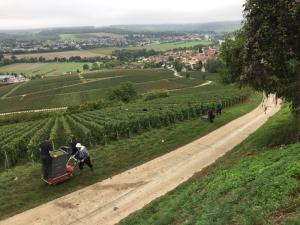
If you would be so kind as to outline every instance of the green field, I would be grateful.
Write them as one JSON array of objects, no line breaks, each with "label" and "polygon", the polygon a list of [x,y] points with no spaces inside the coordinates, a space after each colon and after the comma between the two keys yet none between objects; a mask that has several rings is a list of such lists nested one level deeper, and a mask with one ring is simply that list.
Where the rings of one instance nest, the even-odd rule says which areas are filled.
[{"label": "green field", "polygon": [[91,33],[73,34],[60,34],[59,36],[61,40],[82,40],[94,38],[109,37],[117,39],[124,37],[124,35],[115,34],[111,33],[100,32],[96,33]]},{"label": "green field", "polygon": [[86,63],[66,62],[61,62],[57,63],[21,63],[9,65],[1,67],[0,68],[0,74],[12,73],[16,73],[18,74],[23,73],[28,76],[33,76],[37,75],[50,76],[62,75],[69,72],[76,73],[76,72],[78,68],[81,72],[83,69],[83,64],[85,64]]},{"label": "green field", "polygon": [[[154,69],[134,70],[121,69],[117,70],[105,70],[83,74],[81,78],[77,75],[70,75],[46,77],[42,79],[36,79],[20,84],[15,85],[12,92],[10,87],[0,87],[0,103],[2,106],[0,112],[5,112],[18,111],[32,109],[39,109],[77,105],[85,102],[107,97],[111,90],[126,82],[131,82],[140,94],[153,90],[157,90],[161,89],[166,90],[182,89],[194,87],[204,82],[202,75],[194,73],[190,79],[174,77],[173,72],[169,70],[159,69]],[[206,74],[206,79],[213,80],[215,75],[210,74]]]},{"label": "green field", "polygon": [[[124,49],[133,50],[145,48],[145,49],[150,50],[152,49],[158,51],[166,51],[171,50],[177,48],[182,48],[186,47],[186,48],[195,46],[196,45],[208,45],[212,43],[209,41],[177,41],[179,42],[174,42],[158,44],[148,45],[141,47],[126,47],[121,49]],[[111,55],[112,52],[116,50],[120,50],[120,48],[112,47],[110,48],[98,48],[89,50],[89,51],[94,53],[107,55]]]},{"label": "green field", "polygon": [[[253,95],[243,104],[239,104],[230,108],[226,108],[222,116],[216,118],[215,123],[211,124],[192,116],[184,116],[175,122],[164,120],[165,125],[161,124],[160,128],[155,129],[149,128],[146,122],[147,129],[137,132],[129,133],[120,126],[117,128],[121,131],[119,138],[105,145],[95,146],[91,148],[91,156],[94,164],[95,172],[93,176],[88,173],[84,173],[80,178],[76,176],[75,178],[65,183],[53,187],[45,186],[40,180],[40,163],[33,164],[29,162],[23,165],[22,164],[5,171],[0,171],[0,217],[1,219],[67,194],[74,191],[146,162],[173,150],[216,129],[234,119],[248,112],[257,106],[261,100],[261,94]],[[68,126],[79,136],[85,145],[89,141],[88,128],[93,126],[93,134],[90,138],[96,138],[95,134],[101,130],[101,124],[103,121],[117,125],[117,121],[130,122],[134,124],[132,119],[147,118],[152,119],[151,126],[156,127],[160,121],[154,118],[159,115],[172,115],[171,105],[176,108],[180,107],[191,106],[191,102],[214,102],[216,99],[227,96],[228,98],[240,96],[241,90],[231,87],[222,87],[218,86],[213,89],[198,89],[188,90],[171,93],[170,97],[151,101],[132,103],[119,107],[97,111],[88,112],[67,116],[65,119],[60,117],[54,120],[43,120],[9,125],[1,127],[1,131],[17,136],[22,133],[27,134],[31,133],[30,141],[21,143],[38,143],[45,130],[43,127],[51,130],[50,132],[53,136],[59,129],[59,135],[66,135]],[[60,127],[57,120],[62,120],[64,129]],[[55,142],[60,142],[61,138],[54,136]],[[184,111],[178,111],[177,116],[184,115]],[[163,136],[165,140],[164,144],[156,140],[161,140]],[[111,135],[116,136],[116,132],[106,136],[113,138]],[[134,126],[125,125],[131,130]],[[143,111],[145,107],[149,110],[147,112]],[[64,120],[69,124],[70,126],[65,125]],[[48,124],[53,124],[51,129]],[[147,151],[144,150],[147,145]],[[37,130],[41,130],[37,134]]]},{"label": "green field", "polygon": [[206,225],[241,224],[246,225],[263,224],[261,225],[286,224],[295,225],[300,223],[300,206],[299,202],[300,196],[299,192],[300,186],[299,180],[300,172],[300,142],[296,143],[296,135],[299,131],[296,122],[296,118],[290,112],[288,107],[284,107],[281,111],[231,152],[203,171],[198,173],[191,179],[166,195],[148,205],[144,209],[121,222],[122,225],[146,225],[150,224],[165,225],[197,224]]},{"label": "green field", "polygon": [[[61,52],[41,53],[23,54],[15,55],[19,58],[23,58],[38,57],[42,56],[46,58],[52,59],[56,57],[64,57],[68,58],[72,56],[90,57],[103,56],[109,56],[111,55],[113,51],[117,50],[126,49],[144,49],[142,48],[149,49],[147,50],[153,49],[157,51],[166,51],[171,50],[175,48],[192,47],[199,44],[204,45],[209,45],[212,43],[209,41],[181,41],[177,42],[174,42],[158,44],[154,44],[145,46],[137,47],[122,47],[124,48],[116,47],[109,47],[97,48],[86,50],[81,50],[67,51]],[[73,36],[68,35],[64,38],[69,38]]]},{"label": "green field", "polygon": [[60,34],[59,37],[61,40],[80,40],[82,39],[77,36],[79,35],[71,34]]}]

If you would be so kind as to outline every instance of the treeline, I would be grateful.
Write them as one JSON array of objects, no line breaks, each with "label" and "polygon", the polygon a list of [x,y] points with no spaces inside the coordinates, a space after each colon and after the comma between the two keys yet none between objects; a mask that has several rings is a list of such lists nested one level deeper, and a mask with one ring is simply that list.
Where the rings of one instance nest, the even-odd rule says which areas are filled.
[{"label": "treeline", "polygon": [[147,57],[161,54],[161,52],[153,50],[152,48],[151,50],[143,49],[132,50],[126,49],[122,49],[120,50],[116,50],[112,52],[112,56],[118,57],[116,58],[121,61],[126,61],[135,60],[138,58],[143,57]]},{"label": "treeline", "polygon": [[206,45],[198,44],[200,45],[196,45],[191,47],[184,47],[174,48],[173,51],[181,51],[192,50],[199,53],[202,53],[202,48],[208,47]]},{"label": "treeline", "polygon": [[94,57],[90,57],[72,56],[68,58],[66,57],[56,57],[51,59],[40,56],[40,57],[17,58],[16,56],[6,57],[4,55],[0,54],[0,66],[3,66],[16,63],[28,63],[47,62],[85,62],[90,63],[99,62],[103,62],[105,63],[110,61],[112,59],[111,58],[107,56],[101,57],[100,56]]}]

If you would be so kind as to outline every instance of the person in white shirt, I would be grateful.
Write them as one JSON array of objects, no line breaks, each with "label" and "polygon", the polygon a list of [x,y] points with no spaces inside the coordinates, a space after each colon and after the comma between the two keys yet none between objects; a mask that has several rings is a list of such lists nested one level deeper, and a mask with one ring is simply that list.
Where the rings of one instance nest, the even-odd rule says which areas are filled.
[{"label": "person in white shirt", "polygon": [[75,158],[78,159],[79,163],[80,175],[83,169],[84,165],[84,164],[88,164],[87,165],[91,170],[92,173],[93,171],[93,166],[91,162],[89,153],[86,147],[82,145],[79,142],[78,144],[77,142],[76,147],[78,150],[79,151],[75,154]]}]

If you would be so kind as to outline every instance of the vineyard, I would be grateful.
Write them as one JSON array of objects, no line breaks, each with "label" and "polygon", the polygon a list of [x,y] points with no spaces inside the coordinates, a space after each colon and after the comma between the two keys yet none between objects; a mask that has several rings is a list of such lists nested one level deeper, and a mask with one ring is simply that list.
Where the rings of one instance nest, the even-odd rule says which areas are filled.
[{"label": "vineyard", "polygon": [[0,102],[1,106],[0,113],[37,109],[64,107],[81,104],[88,101],[93,101],[98,99],[107,97],[111,90],[117,87],[122,83],[131,82],[135,87],[139,93],[143,93],[156,89],[171,90],[196,86],[204,82],[203,76],[205,75],[207,79],[212,80],[215,75],[203,73],[199,74],[191,74],[190,79],[174,77],[173,71],[164,69],[118,69],[120,70],[113,69],[100,71],[85,73],[80,77],[77,75],[69,75],[50,77],[46,77],[42,79],[31,80],[22,84],[0,87]]},{"label": "vineyard", "polygon": [[73,134],[85,145],[106,144],[112,141],[131,136],[154,128],[158,128],[181,121],[206,115],[209,107],[215,107],[216,102],[221,99],[225,108],[238,103],[245,101],[251,92],[246,89],[242,90],[231,87],[209,87],[184,91],[180,91],[166,98],[147,101],[139,101],[135,103],[126,104],[116,107],[111,107],[100,110],[86,112],[75,114],[65,114],[35,121],[2,126],[0,134],[0,158],[1,164],[5,167],[10,167],[23,160],[37,161],[39,157],[39,144],[47,134],[51,134],[55,148],[67,144],[69,136]]}]

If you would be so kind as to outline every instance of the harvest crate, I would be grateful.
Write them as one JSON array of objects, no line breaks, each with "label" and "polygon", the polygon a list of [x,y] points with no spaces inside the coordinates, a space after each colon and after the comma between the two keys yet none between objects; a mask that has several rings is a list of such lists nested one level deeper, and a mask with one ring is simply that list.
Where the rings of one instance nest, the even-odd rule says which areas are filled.
[{"label": "harvest crate", "polygon": [[49,178],[53,178],[61,176],[65,174],[66,172],[66,165],[69,158],[69,155],[66,153],[62,151],[55,151],[54,156],[52,159],[52,163],[49,175]]}]

